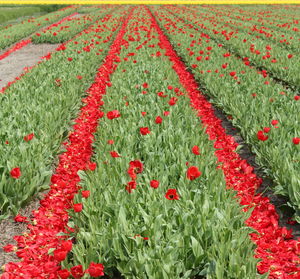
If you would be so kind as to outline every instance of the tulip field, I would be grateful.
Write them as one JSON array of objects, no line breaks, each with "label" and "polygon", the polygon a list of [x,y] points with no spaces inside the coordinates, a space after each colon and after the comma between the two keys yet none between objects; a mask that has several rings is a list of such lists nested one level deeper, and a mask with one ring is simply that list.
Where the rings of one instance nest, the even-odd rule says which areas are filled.
[{"label": "tulip field", "polygon": [[[0,240],[0,258],[8,254],[15,258],[3,262],[0,279],[106,278],[111,279],[189,279],[300,279],[300,240],[299,236],[300,206],[300,5],[107,5],[87,6],[71,5],[45,15],[0,28],[0,68],[6,59],[28,45],[59,44],[54,51],[45,54],[37,64],[30,67],[0,90],[0,221],[27,227],[22,234],[12,234],[10,242]],[[287,221],[281,216],[265,191],[260,190],[266,176],[271,182],[267,191],[285,200],[285,206],[292,215]],[[230,121],[243,140],[242,144],[228,133],[223,117]],[[241,154],[242,145],[247,145],[255,157],[255,166],[250,164]],[[43,192],[38,205],[27,217],[22,212]],[[222,113],[223,118],[216,113],[216,108]]]}]

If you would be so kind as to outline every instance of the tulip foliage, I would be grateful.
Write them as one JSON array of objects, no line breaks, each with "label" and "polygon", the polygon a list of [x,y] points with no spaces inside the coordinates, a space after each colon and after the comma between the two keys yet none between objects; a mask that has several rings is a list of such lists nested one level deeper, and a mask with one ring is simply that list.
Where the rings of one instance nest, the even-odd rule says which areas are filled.
[{"label": "tulip foliage", "polygon": [[94,11],[90,14],[77,16],[78,14],[72,17],[60,24],[57,24],[50,29],[43,30],[42,32],[37,32],[32,37],[32,42],[37,44],[42,43],[62,43],[70,39],[91,25],[95,22],[103,18],[105,14],[111,13],[111,7],[103,5],[102,9]]},{"label": "tulip foliage", "polygon": [[[78,194],[74,202],[83,204],[82,214],[71,212],[74,222],[73,226],[81,229],[73,235],[76,240],[71,259],[64,262],[63,266],[67,269],[73,266],[88,268],[90,262],[100,262],[104,264],[106,273],[112,276],[117,269],[125,278],[191,278],[196,274],[212,278],[251,278],[259,276],[253,268],[255,263],[248,239],[243,233],[250,229],[244,226],[245,215],[234,203],[229,203],[233,196],[231,191],[225,191],[224,179],[216,163],[213,143],[209,142],[189,103],[189,99],[168,56],[167,51],[154,26],[153,18],[147,10],[139,9],[128,25],[124,45],[120,53],[116,58],[115,71],[112,75],[110,85],[103,99],[103,114],[96,137],[94,162],[98,163],[96,170],[80,173],[83,190],[91,192],[87,200]],[[241,260],[247,254],[247,263]]]},{"label": "tulip foliage", "polygon": [[[277,190],[288,195],[296,209],[298,205],[296,174],[300,167],[295,163],[300,142],[297,113],[299,96],[290,88],[286,88],[266,70],[254,68],[251,57],[239,57],[238,49],[228,47],[236,38],[224,31],[221,35],[217,28],[223,19],[232,15],[208,6],[109,6],[104,6],[78,8],[90,14],[81,18],[68,18],[44,32],[34,35],[33,42],[64,42],[55,51],[44,56],[41,62],[4,89],[0,97],[2,108],[0,112],[0,215],[3,219],[13,212],[15,222],[27,224],[28,232],[14,238],[17,243],[3,246],[5,252],[15,252],[22,261],[15,263],[6,263],[1,278],[45,278],[51,279],[115,277],[142,279],[150,278],[265,279],[300,278],[300,247],[291,230],[279,225],[279,216],[267,197],[256,193],[262,181],[254,172],[254,168],[238,155],[238,145],[222,126],[222,122],[215,114],[211,101],[223,109],[256,153],[259,162],[278,183]],[[19,208],[28,202],[40,189],[48,189],[50,184],[50,190],[40,202],[41,206],[28,218],[18,213]],[[281,43],[261,32],[256,41],[268,40],[279,48]],[[251,8],[233,8],[231,12],[252,14]],[[218,22],[212,23],[209,17],[215,13],[223,15]],[[200,90],[197,81],[212,99],[208,100]],[[246,32],[240,26],[239,31],[247,36],[255,36]],[[197,16],[205,22],[198,28]],[[283,15],[277,20],[288,21],[287,16]],[[219,35],[233,39],[218,40]],[[271,21],[266,19],[264,23],[271,28]],[[282,34],[278,26],[274,34]],[[260,15],[253,19],[260,23]],[[243,19],[236,18],[232,25]],[[284,51],[295,49],[289,46]]]},{"label": "tulip foliage", "polygon": [[[70,129],[70,125],[81,105],[80,100],[95,74],[98,66],[100,65],[111,42],[112,37],[119,26],[118,21],[122,15],[121,11],[115,16],[109,15],[103,16],[103,21],[99,21],[84,32],[80,36],[66,44],[61,45],[54,53],[50,53],[44,57],[44,61],[5,90],[4,94],[0,94],[0,101],[2,105],[0,112],[0,137],[2,146],[0,152],[0,214],[1,218],[8,215],[11,211],[16,212],[22,206],[28,202],[36,192],[48,186],[54,159],[61,151],[61,144],[66,138]],[[21,175],[16,179],[9,172],[17,167],[20,169]]]},{"label": "tulip foliage", "polygon": [[[269,37],[261,37],[246,30],[230,26],[225,19],[223,19],[215,13],[208,17],[206,13],[201,16],[198,10],[190,10],[174,7],[167,9],[171,10],[185,19],[200,32],[204,36],[224,45],[232,54],[236,54],[241,57],[248,57],[252,64],[259,68],[264,69],[278,78],[288,83],[299,90],[300,88],[300,76],[296,72],[300,63],[299,50],[299,31],[297,28],[289,38],[292,42],[288,45],[294,45],[294,49],[288,49],[281,43],[277,41],[275,42],[269,39]],[[281,37],[281,39],[287,37],[287,34],[276,35]],[[255,29],[255,24],[251,30]]]},{"label": "tulip foliage", "polygon": [[73,13],[77,9],[76,6],[69,6],[60,10],[35,18],[31,18],[20,23],[15,25],[9,26],[1,31],[0,36],[0,50],[5,48],[25,37],[30,35],[34,32],[44,27],[61,19],[62,18],[67,16]]},{"label": "tulip foliage", "polygon": [[[187,64],[202,86],[211,97],[213,102],[224,110],[229,116],[235,126],[239,128],[245,140],[249,143],[256,155],[256,159],[265,169],[266,173],[273,178],[276,184],[276,192],[289,197],[290,205],[295,209],[295,218],[300,219],[300,202],[299,189],[300,185],[298,174],[300,170],[299,157],[299,146],[296,141],[300,134],[299,127],[299,97],[296,91],[286,87],[270,76],[268,72],[256,68],[250,65],[252,58],[235,55],[226,45],[231,39],[222,44],[216,42],[212,36],[217,36],[206,29],[202,30],[196,28],[196,18],[184,9],[184,13],[180,8],[174,7],[170,10],[155,8],[155,14],[160,20],[161,26],[166,31],[178,52]],[[278,45],[276,51],[282,50]],[[283,64],[286,58],[282,57]],[[294,64],[291,59],[289,63]],[[240,34],[241,38],[245,36]],[[299,59],[298,55],[295,59]]]}]

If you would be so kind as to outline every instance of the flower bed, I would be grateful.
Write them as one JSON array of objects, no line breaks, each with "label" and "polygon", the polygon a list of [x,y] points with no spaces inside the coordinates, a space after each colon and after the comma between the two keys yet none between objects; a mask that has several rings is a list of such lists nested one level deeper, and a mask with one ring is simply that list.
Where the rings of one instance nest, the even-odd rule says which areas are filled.
[{"label": "flower bed", "polygon": [[[62,44],[55,53],[47,55],[44,62],[33,68],[15,82],[5,89],[5,94],[0,95],[1,102],[3,106],[0,113],[1,117],[0,137],[1,141],[1,163],[0,173],[2,177],[0,184],[0,209],[1,219],[12,213],[17,213],[18,209],[29,201],[36,192],[48,186],[54,157],[61,152],[60,144],[67,136],[71,125],[71,121],[80,107],[80,96],[83,96],[88,85],[92,80],[98,66],[104,57],[109,46],[116,29],[114,25],[119,18],[111,16],[105,16],[103,23],[99,22],[95,25],[81,33],[77,38],[67,44]],[[20,168],[22,175],[17,179],[11,177],[10,170],[16,167]],[[23,138],[27,135],[34,133],[34,138],[26,143]],[[106,27],[107,21],[110,25]],[[83,58],[85,63],[81,64]]]},{"label": "flower bed", "polygon": [[[187,24],[164,9],[156,6],[124,6],[112,15],[108,15],[68,43],[60,46],[57,53],[47,55],[44,61],[6,90],[2,97],[4,112],[0,111],[1,127],[7,128],[0,130],[5,149],[0,158],[9,163],[2,171],[5,179],[1,189],[7,189],[6,197],[12,195],[2,204],[17,209],[20,201],[38,185],[50,186],[50,192],[40,201],[41,207],[32,213],[32,220],[17,214],[15,221],[28,223],[28,232],[16,237],[17,245],[5,245],[6,252],[15,252],[22,261],[6,264],[2,278],[96,278],[106,275],[112,278],[121,275],[127,278],[279,278],[300,278],[300,241],[293,238],[292,232],[278,225],[279,217],[269,199],[255,193],[262,181],[255,175],[251,166],[237,154],[238,146],[233,137],[227,135],[220,120],[215,115],[212,105],[201,92],[195,78],[211,88],[221,101],[236,104],[240,97],[248,106],[247,97],[252,101],[255,96],[239,97],[242,86],[252,86],[251,79],[268,82],[277,90],[282,90],[271,78],[255,71],[245,63],[223,50],[222,45],[213,44],[206,33],[197,33],[192,24]],[[279,131],[286,131],[288,120],[283,121],[284,112],[280,118],[270,120],[270,125],[254,135],[256,141],[263,146]],[[292,91],[288,91],[292,98],[277,104],[277,111],[286,109],[286,104],[297,104]],[[5,186],[9,183],[18,194],[17,201]],[[244,79],[232,69],[233,65],[248,74]],[[92,86],[93,69],[103,60]],[[50,168],[59,152],[58,164],[53,175]],[[79,99],[84,97],[78,118],[71,122],[80,106]],[[241,106],[231,114],[240,121],[238,113],[243,110]],[[218,62],[219,68],[212,73],[205,67],[216,67]],[[223,94],[217,95],[216,88],[224,90]],[[61,142],[64,150],[58,149]],[[195,50],[200,54],[195,58]],[[298,142],[293,140],[293,148]],[[269,99],[267,90],[265,97]],[[14,162],[22,162],[22,166]]]},{"label": "flower bed", "polygon": [[1,31],[0,36],[0,49],[4,49],[9,46],[27,36],[28,36],[37,30],[45,26],[55,22],[64,17],[73,13],[77,9],[73,6],[69,6],[62,9],[45,15],[37,18],[32,18],[22,22],[18,24],[15,24]]},{"label": "flower bed", "polygon": [[[179,54],[186,62],[190,70],[201,82],[207,93],[212,97],[212,101],[229,115],[234,125],[240,129],[243,137],[251,146],[256,155],[256,159],[262,166],[266,166],[267,172],[275,181],[277,192],[288,197],[296,212],[296,216],[299,222],[300,206],[300,198],[298,194],[299,182],[296,177],[300,170],[299,160],[299,146],[297,142],[300,132],[294,123],[298,123],[299,99],[295,91],[287,88],[273,79],[264,71],[258,71],[250,65],[247,57],[242,59],[234,55],[221,44],[214,42],[207,33],[195,29],[193,25],[184,22],[164,9],[157,10],[155,15],[160,17],[164,27]],[[172,32],[173,28],[177,32]],[[180,41],[180,45],[175,44]]]}]

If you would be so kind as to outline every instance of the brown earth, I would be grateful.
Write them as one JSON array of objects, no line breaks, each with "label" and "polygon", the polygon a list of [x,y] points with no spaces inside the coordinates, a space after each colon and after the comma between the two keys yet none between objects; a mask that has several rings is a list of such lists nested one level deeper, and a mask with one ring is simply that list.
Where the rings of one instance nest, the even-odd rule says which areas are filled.
[{"label": "brown earth", "polygon": [[[31,67],[37,64],[41,59],[41,57],[46,55],[50,52],[52,52],[61,44],[40,44],[36,45],[31,43],[12,53],[1,61],[0,59],[0,89],[5,86],[23,73],[25,67]],[[19,259],[14,252],[9,253],[4,252],[3,247],[9,244],[16,244],[12,237],[23,234],[26,230],[26,224],[22,223],[15,223],[13,216],[5,220],[0,221],[0,275],[2,271],[1,267],[7,263],[13,261],[19,261]],[[39,202],[48,191],[44,191],[44,192],[37,194],[27,206],[19,211],[20,214],[30,219],[32,211],[39,208]],[[8,50],[10,47],[0,52],[1,54]],[[80,17],[83,15],[80,14],[73,17]],[[23,39],[29,39],[29,37]]]},{"label": "brown earth", "polygon": [[[15,223],[13,216],[7,219],[0,222],[0,233],[1,231],[0,238],[0,275],[2,271],[1,267],[5,264],[9,262],[15,262],[20,260],[14,252],[8,253],[4,252],[3,247],[9,244],[17,244],[12,238],[17,235],[21,235],[25,232],[27,227],[25,223]],[[27,206],[19,211],[19,215],[25,216],[30,219],[32,211],[39,208],[39,202],[47,192],[47,190],[36,195],[33,199],[31,203]]]},{"label": "brown earth", "polygon": [[[28,44],[28,45],[12,53],[7,57],[0,61],[0,89],[5,86],[6,86],[8,82],[12,81],[23,72],[25,67],[30,67],[36,65],[38,61],[40,61],[42,56],[46,55],[47,53],[55,50],[60,44],[42,44],[36,45],[32,44]],[[0,267],[7,263],[11,261],[19,261],[15,253],[5,253],[2,247],[8,244],[17,244],[13,239],[14,236],[19,235],[26,231],[26,224],[14,222],[13,218],[9,218],[0,222]],[[20,210],[20,214],[29,218],[31,217],[31,212],[39,207],[39,201],[43,194],[39,193],[28,206]]]},{"label": "brown earth", "polygon": [[7,83],[12,81],[23,72],[25,67],[30,67],[36,64],[41,60],[41,57],[47,55],[47,53],[55,50],[60,44],[42,44],[36,45],[32,44],[28,44],[22,48],[12,53],[7,57],[0,61],[0,89],[8,84]]}]

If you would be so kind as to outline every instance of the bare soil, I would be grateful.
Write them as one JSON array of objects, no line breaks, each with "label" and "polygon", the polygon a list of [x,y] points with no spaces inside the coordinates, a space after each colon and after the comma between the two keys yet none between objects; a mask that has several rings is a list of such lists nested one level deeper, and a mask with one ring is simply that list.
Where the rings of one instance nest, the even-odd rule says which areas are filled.
[{"label": "bare soil", "polygon": [[[36,45],[32,44],[28,44],[28,45],[12,53],[7,57],[0,61],[0,89],[5,86],[6,86],[8,82],[12,81],[23,72],[25,67],[30,67],[36,65],[38,61],[40,61],[42,56],[48,55],[46,54],[55,50],[60,44],[42,44]],[[8,244],[17,244],[13,239],[14,236],[19,235],[26,231],[26,224],[22,223],[16,223],[13,218],[9,218],[0,222],[0,268],[6,263],[13,261],[19,261],[15,253],[7,253],[1,248]],[[31,217],[31,212],[39,207],[39,201],[42,196],[42,192],[34,197],[33,201],[19,212],[20,214],[29,218]],[[1,275],[1,268],[0,273]]]},{"label": "bare soil", "polygon": [[36,45],[32,44],[29,44],[24,47],[12,53],[7,57],[0,61],[0,89],[8,84],[7,83],[12,81],[23,72],[25,67],[30,67],[36,64],[41,60],[41,57],[47,55],[47,53],[55,50],[60,44],[40,44]]},{"label": "bare soil", "polygon": [[[12,53],[7,57],[0,61],[0,89],[19,76],[24,72],[24,68],[36,65],[41,59],[41,57],[46,55],[50,52],[52,52],[61,44],[40,44],[36,45],[31,43]],[[15,223],[13,216],[0,222],[0,276],[2,272],[1,267],[9,262],[14,262],[19,260],[14,252],[8,253],[4,252],[3,247],[9,244],[17,244],[13,239],[14,236],[21,235],[26,231],[27,225],[23,223]],[[26,207],[20,210],[19,214],[30,219],[32,211],[39,208],[39,202],[48,191],[43,191],[45,192],[38,193]],[[0,54],[6,52],[11,46],[1,51]],[[78,15],[74,17],[79,17],[83,15]],[[30,37],[22,39],[29,39]]]},{"label": "bare soil", "polygon": [[[0,233],[1,231],[0,238],[0,275],[2,272],[2,266],[9,262],[15,262],[20,260],[14,252],[6,253],[2,248],[8,244],[12,244],[15,245],[16,243],[13,238],[14,236],[21,235],[26,231],[27,227],[26,223],[15,223],[13,216],[7,219],[0,222]],[[32,216],[31,215],[32,211],[39,208],[39,202],[47,192],[47,190],[36,195],[30,203],[24,208],[19,211],[19,215],[26,216],[29,220]]]}]

